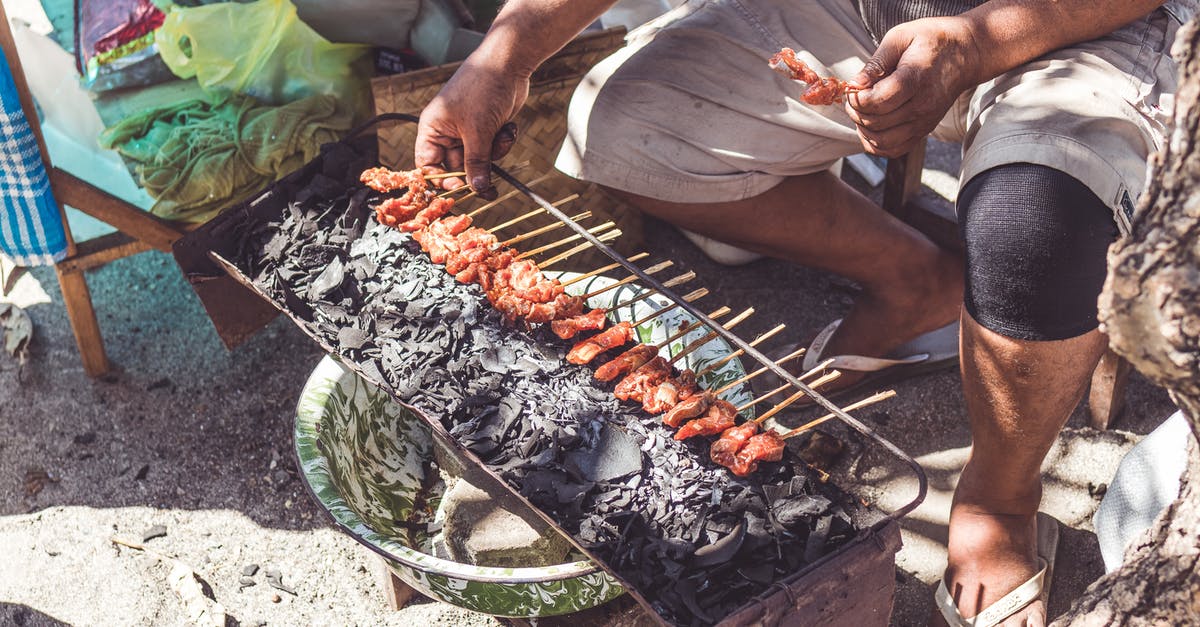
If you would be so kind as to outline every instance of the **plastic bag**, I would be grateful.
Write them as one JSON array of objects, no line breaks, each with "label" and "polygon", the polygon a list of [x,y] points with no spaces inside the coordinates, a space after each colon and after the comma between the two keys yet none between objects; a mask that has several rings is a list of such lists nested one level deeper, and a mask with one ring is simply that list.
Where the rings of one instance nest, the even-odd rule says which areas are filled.
[{"label": "plastic bag", "polygon": [[175,74],[183,78],[195,77],[207,92],[247,94],[267,104],[279,105],[317,94],[335,95],[358,112],[368,112],[369,47],[355,44],[332,44],[298,18],[295,6],[288,0],[259,0],[252,3],[225,3],[189,8],[174,7],[157,33],[156,40],[162,58]]},{"label": "plastic bag", "polygon": [[96,92],[122,88],[149,85],[174,79],[172,73],[160,58],[155,43],[155,31],[164,20],[164,14],[148,0],[81,0],[76,3],[75,17],[77,66],[87,88]]}]

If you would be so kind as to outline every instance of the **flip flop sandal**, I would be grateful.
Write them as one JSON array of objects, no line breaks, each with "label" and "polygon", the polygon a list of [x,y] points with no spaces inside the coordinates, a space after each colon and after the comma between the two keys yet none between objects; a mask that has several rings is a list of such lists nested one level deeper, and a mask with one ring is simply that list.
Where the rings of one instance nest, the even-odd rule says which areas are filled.
[{"label": "flip flop sandal", "polygon": [[1037,516],[1037,528],[1038,558],[1041,568],[1034,576],[994,603],[969,619],[963,618],[947,588],[944,581],[939,582],[935,595],[935,602],[940,612],[950,627],[994,627],[1037,600],[1042,600],[1047,608],[1053,568],[1057,550],[1059,527],[1058,521],[1047,514],[1039,512]]},{"label": "flip flop sandal", "polygon": [[[856,393],[866,388],[885,385],[909,378],[954,367],[958,365],[958,341],[959,323],[955,321],[939,329],[926,333],[898,347],[882,358],[853,355],[836,355],[826,369],[868,373],[859,382],[840,388],[834,388],[822,395],[831,400]],[[800,364],[799,373],[808,372],[830,358],[824,355],[824,349],[842,322],[839,318],[825,327],[814,339],[806,351]],[[782,381],[772,373],[765,372],[753,381],[756,397],[782,385]],[[769,353],[768,357],[777,360],[795,351],[799,344],[789,344]],[[815,403],[803,397],[787,409],[793,411],[810,407]],[[784,362],[785,369],[792,362]]]}]

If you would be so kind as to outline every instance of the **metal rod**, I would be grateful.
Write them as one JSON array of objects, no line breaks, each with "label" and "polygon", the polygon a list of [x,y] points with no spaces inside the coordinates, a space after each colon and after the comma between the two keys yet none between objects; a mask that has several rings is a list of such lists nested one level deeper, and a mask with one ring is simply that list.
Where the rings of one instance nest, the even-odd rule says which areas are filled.
[{"label": "metal rod", "polygon": [[[696,373],[697,378],[710,372],[741,355],[744,351],[739,349],[710,364],[700,371]],[[759,336],[754,340],[750,342],[750,346],[756,346],[766,340],[782,331],[786,328],[786,324],[781,323],[767,332]]]},{"label": "metal rod", "polygon": [[[543,269],[553,264],[566,259],[596,245],[589,241],[584,242],[560,254],[545,261],[539,263],[538,267]],[[620,228],[605,232],[597,237],[595,240],[603,245],[603,242],[614,240],[622,234]]]},{"label": "metal rod", "polygon": [[[753,372],[733,381],[713,393],[719,394],[731,388],[749,381],[766,372],[769,369],[763,366]],[[805,352],[806,348],[798,348],[796,351],[777,360],[777,363],[786,361],[794,358]]]},{"label": "metal rod", "polygon": [[[660,349],[668,345],[672,342],[682,337],[704,324],[700,321],[696,321],[684,326],[682,329],[655,346],[656,348]],[[722,317],[732,311],[729,307],[724,306],[709,314],[714,319]]]},{"label": "metal rod", "polygon": [[[523,193],[521,189],[517,188],[510,191],[502,195],[496,199],[485,204],[467,214],[470,218],[486,210],[498,205],[504,201],[518,194]],[[540,183],[548,179],[550,175],[546,174],[530,182],[527,186],[531,187]]]},{"label": "metal rod", "polygon": [[[638,279],[638,275],[630,275],[625,278],[581,296],[586,300],[616,288],[630,283]],[[647,268],[644,272],[647,274],[654,274],[675,264],[670,260],[666,260]]]},{"label": "metal rod", "polygon": [[[593,277],[621,266],[620,264],[614,263],[602,267],[588,272],[572,278],[562,283],[562,287],[566,287],[571,285]],[[649,252],[641,252],[629,257],[629,261],[637,261],[649,256]]]},{"label": "metal rod", "polygon": [[[761,416],[754,419],[755,423],[760,423],[782,411],[804,396],[804,390],[800,390],[769,410]],[[785,383],[769,392],[747,402],[742,407],[738,407],[739,412],[755,406],[788,388],[792,388],[791,384]],[[819,388],[841,376],[841,370],[835,370],[811,383],[812,390]]]},{"label": "metal rod", "polygon": [[[717,337],[716,331],[711,331],[707,334],[689,344],[677,354],[672,356],[667,362],[672,365]],[[724,329],[731,329],[735,327],[755,312],[754,308],[750,307],[733,319],[723,325]],[[697,324],[703,324],[701,321]]]},{"label": "metal rod", "polygon": [[[562,226],[561,222],[540,227],[531,231],[526,232],[499,243],[498,247],[507,247],[525,240],[556,229]],[[571,218],[574,220],[582,220],[592,216],[591,211],[584,211]]]},{"label": "metal rod", "polygon": [[[521,222],[529,218],[545,213],[544,209],[540,207],[532,211],[526,213],[495,226],[487,229],[489,233],[494,233]],[[578,198],[579,194],[572,194],[552,203],[557,207],[572,201]],[[486,207],[486,206],[467,215],[473,216]],[[591,212],[584,212],[589,215]]]},{"label": "metal rod", "polygon": [[[610,307],[607,311],[611,312],[627,306],[629,306],[646,299],[656,294],[655,290],[645,290],[635,297]],[[695,273],[690,271],[666,281],[663,284],[668,287],[673,287],[687,282],[695,278]]]},{"label": "metal rod", "polygon": [[[726,340],[762,364],[769,364],[772,371],[784,381],[792,384],[809,395],[817,403],[850,427],[881,445],[911,469],[917,480],[917,494],[913,500],[885,516],[871,527],[872,530],[880,530],[892,521],[898,520],[916,508],[926,497],[928,490],[928,478],[924,470],[914,459],[893,443],[880,435],[875,430],[851,416],[824,397],[814,391],[781,366],[773,364],[765,355],[730,331],[721,329],[719,333]],[[568,217],[531,189],[498,165],[492,164],[493,171],[501,178],[520,190],[555,217],[569,224],[570,228],[579,232],[585,231],[578,225],[570,222]],[[592,242],[605,254],[631,272],[637,274],[641,271],[615,251],[589,234],[584,239]],[[680,305],[684,310],[713,327],[719,326],[690,303],[680,301]],[[675,294],[664,288],[661,283],[648,276],[642,276],[645,287],[657,289],[669,298],[676,298]]]},{"label": "metal rod", "polygon": [[[577,234],[556,241],[528,251],[519,254],[516,258],[519,259],[527,258],[546,251],[554,249],[578,240],[582,237]],[[609,221],[588,229],[587,233],[599,233],[615,226],[615,222]]]},{"label": "metal rod", "polygon": [[679,301],[673,301],[673,304],[658,310],[642,319],[632,322],[630,327],[637,328],[661,314],[685,303],[689,303],[702,297],[708,294],[707,288],[700,288],[684,296]]}]

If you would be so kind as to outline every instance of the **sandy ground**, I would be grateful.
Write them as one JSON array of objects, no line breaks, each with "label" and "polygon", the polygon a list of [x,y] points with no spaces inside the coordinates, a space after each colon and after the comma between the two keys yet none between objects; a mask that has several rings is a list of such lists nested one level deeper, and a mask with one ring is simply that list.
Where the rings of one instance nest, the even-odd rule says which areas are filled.
[{"label": "sandy ground", "polygon": [[[109,353],[119,371],[98,381],[83,375],[52,270],[38,269],[24,279],[19,291],[37,328],[30,361],[21,369],[5,356],[0,366],[0,625],[140,625],[181,623],[186,615],[166,581],[170,556],[189,564],[238,624],[491,625],[497,620],[425,600],[398,612],[387,611],[364,549],[333,528],[304,490],[291,456],[294,405],[304,380],[321,356],[320,350],[287,322],[278,320],[234,352],[226,352],[170,256],[148,253],[114,263],[88,275]],[[923,625],[932,607],[932,587],[944,565],[945,520],[956,474],[969,445],[958,374],[947,372],[899,384],[900,397],[864,414],[865,419],[922,463],[930,478],[930,496],[904,523],[904,547],[898,557],[895,625]],[[1135,375],[1128,394],[1129,411],[1103,434],[1086,428],[1083,410],[1078,410],[1047,461],[1045,509],[1064,523],[1051,609],[1060,613],[1103,570],[1090,518],[1098,502],[1097,487],[1110,481],[1121,454],[1174,410],[1166,395]],[[732,269],[713,264],[669,227],[652,223],[647,248],[697,271],[719,298],[732,305],[753,303],[760,312],[740,329],[750,336],[785,320],[798,340],[847,309],[853,291],[822,273],[768,260]],[[868,450],[852,470],[881,507],[897,507],[913,494],[914,481]],[[953,188],[954,150],[934,145],[927,181],[943,191]],[[144,542],[153,554],[113,545],[112,537],[139,543],[153,525],[165,525],[167,534]],[[264,574],[275,569],[294,594],[269,587]],[[240,588],[243,567],[259,565],[253,586]]]}]

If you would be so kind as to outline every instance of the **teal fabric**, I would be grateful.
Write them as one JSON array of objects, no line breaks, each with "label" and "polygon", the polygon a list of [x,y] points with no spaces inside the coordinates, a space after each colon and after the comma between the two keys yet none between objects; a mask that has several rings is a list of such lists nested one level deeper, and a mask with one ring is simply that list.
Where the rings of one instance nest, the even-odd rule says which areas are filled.
[{"label": "teal fabric", "polygon": [[213,102],[198,99],[149,110],[130,116],[101,134],[100,142],[103,147],[116,149],[134,164],[140,183],[156,201],[151,211],[165,219],[201,222],[242,201],[317,156],[321,144],[338,140],[353,125],[354,115],[330,95],[315,95],[281,106],[263,106],[248,96],[232,96]]}]

